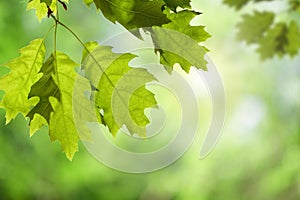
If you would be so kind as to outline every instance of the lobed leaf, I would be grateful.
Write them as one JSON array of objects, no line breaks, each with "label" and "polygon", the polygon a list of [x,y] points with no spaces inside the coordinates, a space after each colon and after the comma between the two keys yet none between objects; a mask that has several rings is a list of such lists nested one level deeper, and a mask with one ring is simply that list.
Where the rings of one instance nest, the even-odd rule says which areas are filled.
[{"label": "lobed leaf", "polygon": [[289,29],[287,35],[288,44],[285,50],[288,52],[291,57],[292,55],[292,57],[297,55],[299,51],[300,45],[300,29],[298,24],[294,21],[293,20],[290,24]]},{"label": "lobed leaf", "polygon": [[[298,25],[296,21],[292,20],[289,22],[279,22],[275,23],[277,17],[274,12],[266,11],[254,11],[254,14],[247,14],[243,15],[243,19],[237,26],[239,30],[237,35],[237,39],[242,41],[246,41],[247,44],[254,44],[258,45],[257,51],[260,55],[261,59],[264,60],[271,58],[275,56],[282,57],[285,55],[289,55],[292,57],[298,54],[298,50],[300,47],[300,30]],[[228,0],[224,0],[224,2],[230,5],[234,6],[238,9],[244,5],[251,0],[242,0],[236,1]],[[296,11],[298,8],[298,0],[292,0],[288,2],[290,7],[290,11]],[[271,0],[252,0],[254,2],[273,1]]]},{"label": "lobed leaf", "polygon": [[236,10],[240,9],[248,3],[252,1],[256,2],[269,1],[273,1],[271,0],[223,0],[224,3],[230,6],[235,8]]},{"label": "lobed leaf", "polygon": [[251,0],[223,0],[224,3],[230,6],[236,8],[234,9],[239,9],[241,8],[249,2]]},{"label": "lobed leaf", "polygon": [[266,59],[271,58],[276,55],[280,57],[281,57],[285,54],[287,54],[291,56],[295,56],[298,52],[298,50],[300,47],[300,32],[299,27],[296,22],[293,21],[288,25],[284,23],[278,23],[272,28],[268,30],[266,34],[259,42],[259,46],[257,50],[260,54],[261,55],[261,59],[265,60]]},{"label": "lobed leaf", "polygon": [[125,0],[127,1],[121,0],[94,0],[96,7],[101,10],[105,17],[114,23],[118,22],[128,29],[133,29],[143,27],[161,26],[163,24],[170,22],[166,15],[162,12],[162,8],[165,3],[163,0]]},{"label": "lobed leaf", "polygon": [[21,49],[20,53],[22,54],[17,58],[4,65],[11,69],[10,73],[5,76],[0,78],[0,90],[4,90],[5,94],[0,104],[0,107],[5,108],[6,112],[6,123],[10,122],[12,119],[16,117],[17,113],[22,113],[23,115],[27,115],[33,105],[34,106],[37,102],[37,98],[29,98],[29,94],[32,86],[42,77],[40,70],[42,68],[45,55],[45,48],[43,39],[37,39],[32,41],[29,45]]},{"label": "lobed leaf", "polygon": [[270,28],[273,23],[275,17],[274,13],[270,12],[263,12],[256,11],[252,14],[253,15],[247,14],[242,17],[242,22],[241,22],[236,26],[239,28],[239,32],[237,36],[238,40],[244,40],[249,44],[258,42],[264,35],[265,32]]},{"label": "lobed leaf", "polygon": [[39,21],[41,22],[41,20],[47,16],[47,10],[48,12],[47,4],[45,2],[38,0],[33,0],[29,2],[27,6],[27,10],[31,10],[32,9],[36,10],[36,15]]},{"label": "lobed leaf", "polygon": [[50,121],[50,115],[53,111],[52,107],[51,107],[49,99],[50,97],[54,97],[60,100],[61,99],[61,95],[58,87],[55,83],[52,77],[52,76],[55,72],[55,59],[53,55],[51,55],[43,65],[40,72],[43,74],[42,78],[32,86],[31,90],[28,97],[30,98],[33,97],[39,97],[39,103],[34,107],[31,110],[27,115],[30,119],[31,120],[30,125],[30,134],[32,135],[40,128],[44,125],[48,125]]},{"label": "lobed leaf", "polygon": [[287,40],[285,35],[287,31],[284,23],[278,23],[280,24],[276,24],[273,28],[268,30],[265,36],[266,37],[261,38],[259,42],[259,47],[257,50],[260,55],[261,55],[261,59],[266,60],[264,59],[271,58],[278,52],[280,52],[280,54],[282,54],[284,49],[284,42],[285,44]]},{"label": "lobed leaf", "polygon": [[65,153],[67,157],[71,160],[76,152],[78,151],[78,143],[79,137],[74,123],[73,114],[73,101],[72,96],[76,74],[74,68],[78,65],[68,57],[65,53],[57,52],[52,63],[54,66],[55,71],[52,75],[53,80],[57,86],[59,90],[60,94],[60,100],[50,95],[49,100],[53,111],[50,115],[49,133],[51,141],[57,140],[62,144],[62,149]]},{"label": "lobed leaf", "polygon": [[[184,10],[177,12],[177,7],[186,8],[191,8],[190,4],[190,0],[177,0],[173,1],[167,0],[128,0],[124,1],[120,0],[93,0],[97,8],[101,10],[106,18],[113,22],[118,22],[128,29],[159,27],[166,28],[177,31],[190,37],[197,43],[204,41],[211,36],[204,30],[204,26],[191,26],[190,23],[193,18],[201,14],[201,13],[188,10]],[[161,54],[161,63],[164,64],[166,69],[171,73],[174,64],[178,62],[187,73],[192,65],[200,69],[206,69],[206,62],[204,59],[204,55],[207,50],[206,48],[193,48],[193,50],[198,50],[194,55],[202,59],[192,63],[184,58],[167,50],[163,51],[155,42],[155,36],[154,39],[154,44]],[[134,31],[132,33],[138,37],[140,36],[138,32]],[[177,48],[182,48],[183,44],[177,44]],[[174,41],[177,43],[180,41]]]},{"label": "lobed leaf", "polygon": [[[42,19],[47,17],[48,10],[48,6],[52,11],[55,16],[57,12],[57,0],[29,0],[27,7],[27,10],[34,10],[36,11],[36,15],[40,23],[42,20]],[[70,1],[66,0],[60,0],[63,2],[67,3]]]},{"label": "lobed leaf", "polygon": [[167,7],[168,7],[175,12],[176,12],[177,7],[186,8],[191,8],[190,2],[192,1],[190,0],[164,0],[164,3],[165,1]]},{"label": "lobed leaf", "polygon": [[[207,62],[205,61],[204,56],[207,51],[207,49],[198,45],[198,43],[202,42],[208,39],[211,36],[204,30],[205,26],[191,26],[190,23],[193,18],[201,14],[197,12],[186,10],[181,11],[176,13],[170,12],[170,10],[166,8],[165,12],[167,16],[171,21],[171,22],[162,26],[162,28],[169,29],[174,32],[168,31],[158,30],[153,36],[156,48],[160,53],[160,61],[165,67],[168,72],[171,73],[173,69],[174,63],[179,63],[185,72],[189,73],[191,66],[195,66],[196,68],[205,70]],[[172,51],[167,49],[172,47]]]},{"label": "lobed leaf", "polygon": [[[143,137],[146,137],[146,126],[149,122],[148,118],[144,115],[144,109],[156,106],[156,101],[153,94],[145,88],[145,84],[156,79],[144,69],[131,68],[128,63],[136,56],[129,54],[121,54],[113,53],[111,47],[103,46],[99,46],[93,51],[92,56],[87,56],[83,65],[83,68],[86,73],[86,77],[90,80],[92,85],[96,90],[94,97],[97,109],[102,110],[101,115],[101,123],[106,124],[114,137],[124,124],[132,134],[136,133]],[[90,46],[94,46],[91,43]]]}]

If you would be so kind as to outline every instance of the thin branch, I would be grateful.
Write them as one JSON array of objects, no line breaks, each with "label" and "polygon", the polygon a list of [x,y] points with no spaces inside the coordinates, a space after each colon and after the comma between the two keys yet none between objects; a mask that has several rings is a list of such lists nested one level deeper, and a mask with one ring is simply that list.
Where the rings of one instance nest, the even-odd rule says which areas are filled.
[{"label": "thin branch", "polygon": [[74,32],[66,25],[61,22],[57,19],[55,19],[57,18],[53,15],[50,16],[56,21],[56,23],[60,25],[70,32],[84,48],[91,57],[93,60],[97,65],[101,71],[107,79],[111,85],[115,88],[116,88],[116,87],[112,81],[111,81],[109,77],[94,56],[86,46],[84,43],[75,32]]},{"label": "thin branch", "polygon": [[[56,24],[58,24],[60,25],[70,32],[84,48],[91,57],[93,61],[94,61],[108,81],[111,85],[112,87],[116,89],[116,87],[109,77],[105,71],[101,66],[97,60],[94,56],[86,46],[84,43],[75,32],[71,30],[68,26],[63,23],[57,18],[52,14],[51,13],[51,17],[55,20]],[[124,104],[124,105],[128,105],[124,101],[121,95],[117,89],[116,91],[117,93],[120,98]]]}]

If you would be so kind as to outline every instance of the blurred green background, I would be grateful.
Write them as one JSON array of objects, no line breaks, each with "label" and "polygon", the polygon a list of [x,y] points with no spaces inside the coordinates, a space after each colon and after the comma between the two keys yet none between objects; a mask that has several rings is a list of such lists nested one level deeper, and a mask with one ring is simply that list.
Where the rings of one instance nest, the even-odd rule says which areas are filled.
[{"label": "blurred green background", "polygon": [[[222,137],[213,152],[203,160],[197,159],[202,141],[198,138],[184,156],[171,166],[153,173],[138,175],[122,173],[106,167],[97,161],[80,144],[80,150],[72,162],[68,161],[61,151],[58,142],[51,143],[45,127],[30,139],[26,120],[20,116],[5,126],[4,110],[0,110],[0,199],[143,199],[187,199],[214,200],[257,199],[261,200],[286,199],[300,199],[300,100],[299,96],[300,86],[300,57],[277,59],[261,62],[253,47],[235,41],[236,30],[235,25],[239,21],[240,14],[217,1],[203,1],[194,1],[193,7],[205,14],[195,20],[207,26],[206,30],[214,36],[205,44],[211,51],[210,56],[217,66],[224,82],[227,99],[227,114]],[[0,1],[0,63],[4,63],[18,55],[18,49],[26,45],[30,40],[42,36],[53,22],[49,18],[39,24],[32,11],[26,12],[26,1]],[[89,10],[81,1],[71,1],[68,13],[62,12],[61,19],[73,29],[85,41],[95,40],[100,41],[114,34],[120,28],[103,19],[93,8]],[[59,29],[58,48],[66,52],[79,63],[81,47],[66,31]],[[2,67],[0,71],[0,77],[8,71]],[[51,48],[51,37],[49,37],[49,45]]]}]

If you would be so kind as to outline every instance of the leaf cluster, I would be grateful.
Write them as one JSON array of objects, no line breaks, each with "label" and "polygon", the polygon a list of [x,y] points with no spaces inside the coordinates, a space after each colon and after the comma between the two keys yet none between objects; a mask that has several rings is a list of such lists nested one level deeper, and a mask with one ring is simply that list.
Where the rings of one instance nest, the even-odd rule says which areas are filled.
[{"label": "leaf cluster", "polygon": [[[300,48],[300,28],[298,22],[291,17],[293,15],[294,14],[299,15],[300,1],[298,0],[290,0],[286,2],[289,4],[289,9],[280,13],[276,13],[271,11],[261,11],[255,10],[251,13],[245,14],[242,16],[242,20],[237,25],[239,31],[237,35],[237,39],[241,41],[245,41],[249,45],[253,45],[253,44],[257,46],[257,51],[260,55],[261,59],[264,60],[272,58],[276,56],[281,57],[288,55],[292,57],[297,56]],[[228,0],[224,0],[224,4],[225,3],[239,10],[246,6],[251,0],[240,0],[236,1]],[[256,0],[251,2],[257,3],[262,2],[267,2],[272,3],[272,0]],[[283,13],[284,14],[290,17],[281,19],[280,17]]]},{"label": "leaf cluster", "polygon": [[[54,19],[54,24],[43,38],[39,38],[32,41],[25,47],[21,49],[19,57],[3,65],[11,70],[6,76],[0,78],[0,90],[4,91],[5,95],[0,103],[0,107],[6,109],[6,122],[9,123],[19,113],[29,118],[30,134],[32,135],[43,126],[49,126],[49,134],[51,141],[59,141],[67,157],[71,160],[78,149],[79,136],[77,132],[78,128],[74,118],[74,109],[82,115],[97,112],[98,123],[106,126],[114,137],[124,124],[131,134],[137,133],[142,137],[146,137],[146,125],[150,122],[143,112],[147,108],[156,107],[156,102],[154,94],[146,89],[146,83],[156,80],[154,76],[144,69],[132,68],[128,63],[136,56],[129,53],[114,53],[110,46],[102,46],[95,42],[84,42],[66,25],[59,20],[59,7],[63,7],[67,12],[69,0],[29,0],[27,10],[36,10],[36,16],[40,22],[46,17]],[[174,52],[166,51],[162,49],[166,36],[161,36],[155,31],[149,32],[153,40],[153,51],[160,55],[160,60],[168,72],[172,73],[174,64],[179,63],[188,74],[191,66],[205,70],[207,65],[203,55],[208,51],[205,47],[201,47],[199,43],[204,41],[211,36],[204,30],[204,26],[191,26],[190,21],[201,13],[191,10],[190,0],[82,0],[89,7],[93,4],[109,20],[114,23],[118,22],[140,39],[139,28],[146,29],[158,27],[178,32],[192,39],[193,43],[192,56],[197,57],[194,61],[189,61]],[[64,53],[57,50],[56,40],[58,26],[63,27],[73,35],[83,47],[81,63],[77,63]],[[79,78],[81,83],[89,88],[89,94],[84,101],[77,102],[73,95],[75,83]],[[52,50],[45,45],[45,38],[54,27],[54,46]],[[184,49],[184,42],[171,37],[174,48]],[[118,120],[114,115],[114,111],[111,105],[113,100],[118,107]],[[76,68],[81,65],[80,71],[85,71],[80,76]],[[86,110],[93,101],[94,110]],[[142,87],[136,88],[130,88],[137,83]],[[103,76],[94,78],[97,73]],[[88,127],[79,127],[80,131]],[[46,57],[48,51],[50,56]],[[88,135],[85,139],[90,139]]]}]

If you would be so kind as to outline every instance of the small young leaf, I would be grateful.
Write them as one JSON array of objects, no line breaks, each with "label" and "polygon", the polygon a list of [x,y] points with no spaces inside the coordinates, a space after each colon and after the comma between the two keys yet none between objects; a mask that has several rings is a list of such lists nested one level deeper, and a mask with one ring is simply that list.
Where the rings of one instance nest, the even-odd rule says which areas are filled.
[{"label": "small young leaf", "polygon": [[[36,15],[39,21],[40,21],[44,18],[47,17],[48,11],[48,6],[49,8],[53,14],[54,15],[56,15],[57,11],[57,1],[59,0],[29,0],[29,2],[27,6],[27,10],[31,10],[32,9],[36,10]],[[68,0],[60,0],[63,2],[68,3]]]},{"label": "small young leaf", "polygon": [[47,9],[47,4],[44,2],[39,1],[41,0],[33,0],[29,2],[27,6],[27,10],[31,10],[32,9],[36,10],[36,15],[39,21],[41,22],[41,20],[47,16],[48,8]]}]

